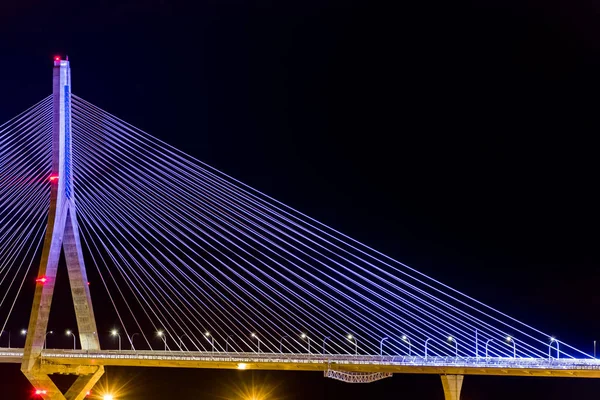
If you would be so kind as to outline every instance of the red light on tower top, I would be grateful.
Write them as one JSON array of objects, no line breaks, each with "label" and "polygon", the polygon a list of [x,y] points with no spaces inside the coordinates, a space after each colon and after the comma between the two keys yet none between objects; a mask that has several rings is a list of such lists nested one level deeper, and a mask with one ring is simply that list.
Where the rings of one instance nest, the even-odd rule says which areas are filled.
[{"label": "red light on tower top", "polygon": [[61,57],[59,56],[55,56],[54,59],[54,61],[61,61]]},{"label": "red light on tower top", "polygon": [[48,280],[45,276],[43,277],[37,278],[36,281],[38,283],[45,284]]}]

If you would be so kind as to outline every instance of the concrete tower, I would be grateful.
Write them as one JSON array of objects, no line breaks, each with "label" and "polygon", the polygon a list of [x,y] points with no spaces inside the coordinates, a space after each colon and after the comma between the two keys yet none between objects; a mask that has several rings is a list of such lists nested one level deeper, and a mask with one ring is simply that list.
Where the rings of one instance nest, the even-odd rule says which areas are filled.
[{"label": "concrete tower", "polygon": [[[31,316],[29,324],[21,369],[35,388],[40,391],[43,398],[53,400],[79,400],[84,398],[86,394],[103,374],[104,370],[102,366],[82,367],[55,366],[44,362],[42,356],[61,249],[64,251],[77,322],[80,343],[82,350],[99,350],[99,343],[79,234],[76,212],[75,193],[73,185],[71,150],[71,78],[69,61],[55,57],[53,76],[52,174],[48,179],[51,186],[51,197],[47,228],[45,236]],[[62,394],[48,375],[54,373],[73,374],[80,375],[67,393]]]}]

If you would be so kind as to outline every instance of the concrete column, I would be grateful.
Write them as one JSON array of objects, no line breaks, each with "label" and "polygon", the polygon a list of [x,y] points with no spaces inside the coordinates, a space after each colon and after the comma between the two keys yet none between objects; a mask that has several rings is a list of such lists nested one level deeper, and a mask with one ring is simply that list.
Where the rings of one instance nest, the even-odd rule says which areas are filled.
[{"label": "concrete column", "polygon": [[460,395],[463,381],[464,377],[463,375],[441,375],[441,377],[445,398],[447,400],[460,400]]}]

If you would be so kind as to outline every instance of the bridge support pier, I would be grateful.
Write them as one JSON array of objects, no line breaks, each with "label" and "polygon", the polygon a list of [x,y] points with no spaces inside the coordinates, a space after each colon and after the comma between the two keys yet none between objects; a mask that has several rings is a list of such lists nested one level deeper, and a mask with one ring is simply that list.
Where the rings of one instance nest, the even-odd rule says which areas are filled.
[{"label": "bridge support pier", "polygon": [[460,400],[460,395],[463,383],[464,375],[441,375],[441,377],[445,398],[447,400]]}]

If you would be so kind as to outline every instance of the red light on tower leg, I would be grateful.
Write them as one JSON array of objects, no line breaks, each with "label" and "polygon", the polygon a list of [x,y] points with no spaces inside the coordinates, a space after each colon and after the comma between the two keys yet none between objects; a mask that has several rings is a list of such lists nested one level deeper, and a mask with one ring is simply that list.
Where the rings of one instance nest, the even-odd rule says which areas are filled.
[{"label": "red light on tower leg", "polygon": [[54,182],[58,180],[58,175],[52,175],[48,178],[50,182]]},{"label": "red light on tower leg", "polygon": [[59,56],[55,56],[54,59],[56,61],[61,61],[61,57]]},{"label": "red light on tower leg", "polygon": [[37,283],[44,284],[49,280],[44,276],[44,277],[37,278],[36,281]]},{"label": "red light on tower leg", "polygon": [[37,395],[43,395],[47,394],[47,390],[37,389],[35,391],[36,396]]}]

